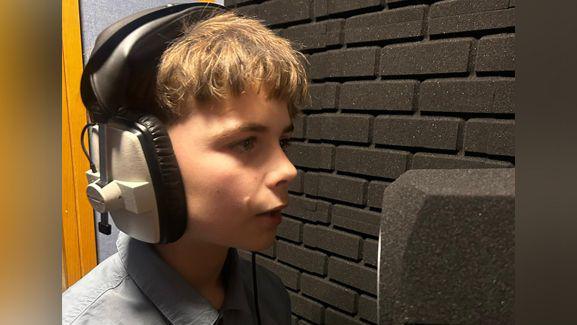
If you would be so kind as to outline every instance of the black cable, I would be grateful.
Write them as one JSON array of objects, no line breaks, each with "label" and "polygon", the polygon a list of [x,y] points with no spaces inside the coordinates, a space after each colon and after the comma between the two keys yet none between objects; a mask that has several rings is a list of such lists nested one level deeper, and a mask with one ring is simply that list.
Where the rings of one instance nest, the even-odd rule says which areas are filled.
[{"label": "black cable", "polygon": [[[96,173],[97,171],[95,165],[92,161],[90,156],[88,152],[85,147],[84,140],[84,136],[88,127],[97,125],[94,123],[88,123],[83,127],[80,138],[81,146],[84,153],[90,164],[91,172]],[[100,220],[98,223],[98,231],[106,235],[111,235],[111,226],[108,222],[108,212],[100,213]]]},{"label": "black cable", "polygon": [[261,323],[259,310],[258,297],[257,289],[256,272],[256,264],[255,257],[256,253],[252,251],[252,267],[253,283],[255,300],[255,304],[257,320],[258,325],[262,324]]},{"label": "black cable", "polygon": [[87,123],[83,128],[81,134],[81,138],[80,140],[82,149],[84,153],[90,164],[91,171],[94,173],[96,173],[96,168],[89,155],[85,147],[84,141],[84,137],[85,133],[88,128],[88,127],[96,125],[97,124],[91,123]]}]

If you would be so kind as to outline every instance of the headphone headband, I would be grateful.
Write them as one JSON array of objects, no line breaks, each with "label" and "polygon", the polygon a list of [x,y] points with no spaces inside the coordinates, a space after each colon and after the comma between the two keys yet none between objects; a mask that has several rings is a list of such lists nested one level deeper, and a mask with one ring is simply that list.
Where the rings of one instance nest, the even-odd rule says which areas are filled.
[{"label": "headphone headband", "polygon": [[139,12],[123,19],[105,29],[97,39],[90,58],[84,70],[81,81],[81,97],[94,122],[103,123],[115,115],[120,108],[137,109],[147,108],[147,111],[156,111],[158,105],[155,96],[157,65],[162,54],[171,43],[182,34],[182,20],[200,21],[225,11],[225,7],[210,3],[190,3],[169,5]]}]

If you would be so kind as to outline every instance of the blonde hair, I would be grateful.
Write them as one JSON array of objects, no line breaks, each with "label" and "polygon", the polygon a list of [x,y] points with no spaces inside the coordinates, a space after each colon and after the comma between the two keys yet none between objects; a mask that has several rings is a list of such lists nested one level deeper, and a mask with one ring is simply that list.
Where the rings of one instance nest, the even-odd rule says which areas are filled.
[{"label": "blonde hair", "polygon": [[306,59],[303,54],[295,50],[289,41],[276,35],[257,19],[242,17],[230,11],[194,24],[184,24],[184,35],[167,48],[160,60],[157,77],[157,99],[163,111],[160,118],[169,124],[189,114],[194,107],[190,103],[207,104],[218,103],[231,97],[235,97],[250,89],[255,89],[258,93],[264,87],[268,99],[286,100],[291,119],[295,117],[302,106],[309,101],[308,80],[304,66]]}]

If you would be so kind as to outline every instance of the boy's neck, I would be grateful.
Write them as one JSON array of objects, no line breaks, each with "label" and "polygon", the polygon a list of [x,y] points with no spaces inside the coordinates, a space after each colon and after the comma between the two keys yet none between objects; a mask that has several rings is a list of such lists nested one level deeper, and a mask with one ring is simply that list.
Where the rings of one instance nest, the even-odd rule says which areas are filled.
[{"label": "boy's neck", "polygon": [[201,242],[189,240],[184,237],[174,243],[153,245],[155,250],[159,256],[185,279],[200,295],[209,300],[216,309],[220,309],[219,303],[214,302],[224,299],[224,283],[222,275],[222,270],[227,257],[229,247],[222,246]]}]

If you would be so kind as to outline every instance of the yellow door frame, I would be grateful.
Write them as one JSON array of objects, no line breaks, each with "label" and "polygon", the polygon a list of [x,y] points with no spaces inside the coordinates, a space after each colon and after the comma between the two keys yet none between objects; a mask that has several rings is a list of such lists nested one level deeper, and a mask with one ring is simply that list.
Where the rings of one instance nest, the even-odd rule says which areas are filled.
[{"label": "yellow door frame", "polygon": [[80,95],[80,79],[83,68],[80,23],[79,0],[62,0],[62,7],[62,235],[62,265],[63,279],[62,288],[65,289],[74,283],[97,265],[95,231],[92,207],[86,198],[85,191],[87,184],[85,171],[89,169],[89,165],[81,147],[80,138],[81,131],[87,121],[86,111],[82,103]]}]

